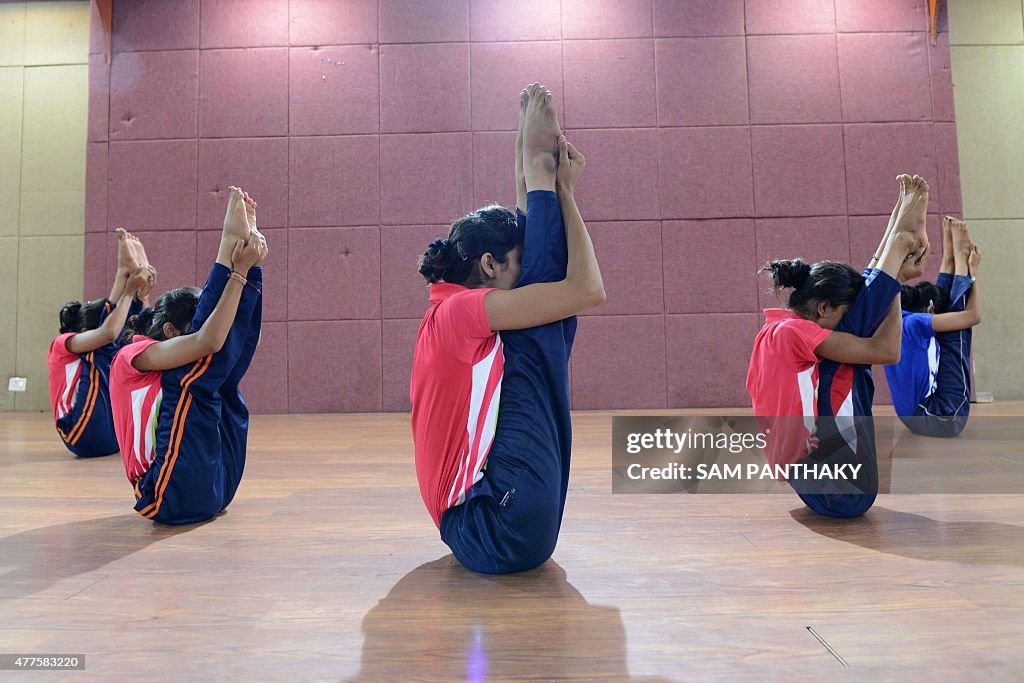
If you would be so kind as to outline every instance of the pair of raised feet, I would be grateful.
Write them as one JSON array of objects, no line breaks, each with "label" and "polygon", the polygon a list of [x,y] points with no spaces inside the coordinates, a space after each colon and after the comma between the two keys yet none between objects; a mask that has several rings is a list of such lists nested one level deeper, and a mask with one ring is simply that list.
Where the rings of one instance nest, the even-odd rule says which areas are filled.
[{"label": "pair of raised feet", "polygon": [[895,249],[905,254],[897,278],[901,283],[922,276],[930,250],[930,246],[926,229],[929,186],[921,176],[902,174],[897,176],[900,192],[887,239],[883,241],[883,252],[887,249]]},{"label": "pair of raised feet", "polygon": [[264,235],[257,229],[256,214],[257,203],[245,192],[240,188],[231,185],[225,217],[220,248],[218,254],[217,262],[233,268],[231,256],[239,242],[246,246],[251,240],[256,240],[260,246],[261,257],[255,265],[261,265],[265,259],[266,251],[266,240]]},{"label": "pair of raised feet", "polygon": [[584,161],[582,155],[563,137],[558,121],[554,98],[550,91],[540,83],[532,83],[520,93],[520,105],[516,144],[516,164],[517,206],[524,212],[527,190],[563,190],[572,191],[582,169]]},{"label": "pair of raised feet", "polygon": [[123,228],[117,228],[116,232],[118,240],[117,253],[117,271],[114,279],[118,282],[122,280],[129,281],[134,277],[143,279],[145,283],[136,294],[137,298],[144,300],[148,298],[150,292],[155,284],[157,275],[156,269],[150,264],[141,240],[133,234],[128,232]]},{"label": "pair of raised feet", "polygon": [[976,277],[981,259],[981,252],[977,245],[971,240],[967,224],[963,221],[950,216],[945,216],[943,222],[943,259],[941,272]]}]

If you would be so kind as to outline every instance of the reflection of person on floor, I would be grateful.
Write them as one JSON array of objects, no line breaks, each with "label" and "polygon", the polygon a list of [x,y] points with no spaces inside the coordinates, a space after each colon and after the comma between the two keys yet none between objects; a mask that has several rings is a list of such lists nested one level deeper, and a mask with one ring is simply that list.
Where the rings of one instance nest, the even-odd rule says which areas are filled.
[{"label": "reflection of person on floor", "polygon": [[110,455],[119,451],[111,413],[109,381],[111,362],[120,346],[119,340],[129,315],[137,313],[148,304],[148,296],[155,283],[156,271],[150,266],[141,242],[137,237],[119,228],[117,232],[117,266],[111,291],[108,297],[82,303],[74,301],[68,303],[60,310],[60,333],[51,343],[47,358],[50,400],[57,431],[68,450],[79,457],[92,457]]},{"label": "reflection of person on floor", "polygon": [[771,465],[846,466],[847,479],[832,479],[815,476],[789,476],[790,485],[813,511],[826,516],[849,517],[863,514],[872,505],[878,491],[878,470],[872,407],[874,391],[870,364],[898,362],[901,332],[898,282],[920,276],[928,246],[925,226],[929,186],[920,177],[899,176],[901,194],[875,257],[862,275],[847,264],[827,261],[809,265],[800,260],[769,262],[776,290],[792,288],[787,309],[766,309],[766,323],[756,337],[747,378],[747,388],[763,430],[770,435],[766,454]]},{"label": "reflection of person on floor", "polygon": [[980,323],[981,315],[977,279],[981,258],[980,250],[971,240],[965,223],[948,216],[943,220],[943,244],[942,267],[935,283],[923,282],[902,288],[903,328],[901,359],[899,363],[885,368],[896,412],[911,431],[928,436],[955,436],[961,433],[968,420],[970,404],[970,373],[972,328]]},{"label": "reflection of person on floor", "polygon": [[373,681],[428,680],[581,680],[585,679],[628,680],[625,629],[618,609],[592,605],[567,581],[565,571],[553,560],[530,574],[505,577],[487,577],[467,571],[449,556],[421,565],[401,579],[363,619],[362,627],[364,639],[359,680]]},{"label": "reflection of person on floor", "polygon": [[485,573],[507,573],[535,568],[550,558],[557,540],[568,487],[571,441],[568,381],[568,363],[576,328],[575,316],[604,302],[603,284],[588,232],[576,204],[573,191],[586,161],[560,134],[552,94],[535,83],[521,96],[521,133],[517,138],[517,215],[499,206],[485,207],[454,222],[446,239],[434,240],[420,259],[420,272],[430,284],[430,305],[419,328],[410,382],[416,466],[422,497],[445,542],[464,566]]}]

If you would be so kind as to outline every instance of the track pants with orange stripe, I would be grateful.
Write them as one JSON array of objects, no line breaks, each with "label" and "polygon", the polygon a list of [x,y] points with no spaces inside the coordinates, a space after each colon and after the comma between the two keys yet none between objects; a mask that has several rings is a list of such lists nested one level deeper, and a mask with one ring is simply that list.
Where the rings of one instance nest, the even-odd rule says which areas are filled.
[{"label": "track pants with orange stripe", "polygon": [[[262,270],[257,267],[248,272],[249,285],[244,289],[232,327],[222,350],[193,364],[162,373],[163,396],[158,419],[154,462],[138,485],[136,511],[148,518],[167,524],[187,524],[209,519],[225,508],[233,499],[244,469],[249,414],[239,389],[239,383],[249,366],[259,338],[262,315]],[[230,269],[215,263],[203,290],[190,328],[196,332],[212,313],[229,278]]]},{"label": "track pants with orange stripe", "polygon": [[112,359],[119,347],[114,343],[79,356],[81,360],[80,375],[73,408],[56,422],[57,431],[68,450],[78,457],[93,457],[110,455],[120,452],[114,430],[109,393],[109,376]]},{"label": "track pants with orange stripe", "polygon": [[[113,357],[120,348],[120,343],[116,342],[79,356],[81,360],[80,377],[73,406],[68,413],[56,421],[56,428],[68,450],[78,457],[94,457],[111,455],[119,452],[112,416],[109,391],[109,376]],[[143,305],[135,299],[129,309],[129,315],[139,313]],[[111,308],[100,316],[101,323],[113,309]]]}]

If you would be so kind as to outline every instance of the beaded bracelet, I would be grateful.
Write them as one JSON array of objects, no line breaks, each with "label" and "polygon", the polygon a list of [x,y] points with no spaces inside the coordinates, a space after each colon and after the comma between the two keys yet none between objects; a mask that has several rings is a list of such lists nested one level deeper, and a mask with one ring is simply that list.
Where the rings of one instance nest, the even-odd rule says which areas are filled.
[{"label": "beaded bracelet", "polygon": [[262,294],[262,290],[249,282],[242,274],[236,271],[232,270],[229,275],[229,278],[238,282],[244,286],[248,286],[250,287],[260,294]]}]

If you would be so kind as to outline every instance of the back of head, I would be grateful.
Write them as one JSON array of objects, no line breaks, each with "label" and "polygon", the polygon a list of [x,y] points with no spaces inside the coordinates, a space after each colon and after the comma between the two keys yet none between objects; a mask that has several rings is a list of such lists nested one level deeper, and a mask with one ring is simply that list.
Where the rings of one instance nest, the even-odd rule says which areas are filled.
[{"label": "back of head", "polygon": [[947,292],[931,282],[923,281],[913,285],[902,285],[901,290],[901,306],[904,311],[915,313],[921,313],[928,312],[930,307],[934,307],[931,312],[938,313],[945,313],[949,307],[949,296]]},{"label": "back of head", "polygon": [[814,318],[817,302],[826,302],[833,307],[852,304],[864,285],[863,276],[848,264],[835,261],[822,261],[809,265],[800,258],[791,260],[772,260],[762,269],[771,272],[776,293],[783,288],[792,288],[788,302],[788,308],[809,318]]},{"label": "back of head", "polygon": [[523,243],[523,233],[513,212],[499,205],[489,205],[460,218],[452,224],[447,238],[434,240],[419,258],[418,271],[430,283],[441,281],[470,286],[476,271],[476,262],[486,253],[491,253],[498,262],[505,263],[509,252]]},{"label": "back of head", "polygon": [[170,323],[181,335],[188,332],[196,310],[201,290],[193,287],[183,287],[163,293],[157,300],[156,305],[128,318],[122,342],[127,342],[135,335],[142,335],[158,341],[163,341],[169,338],[164,332],[164,325]]},{"label": "back of head", "polygon": [[111,305],[108,299],[100,298],[83,304],[77,301],[71,301],[64,305],[59,313],[60,329],[61,334],[72,332],[84,332],[98,328],[102,323],[103,315]]}]

